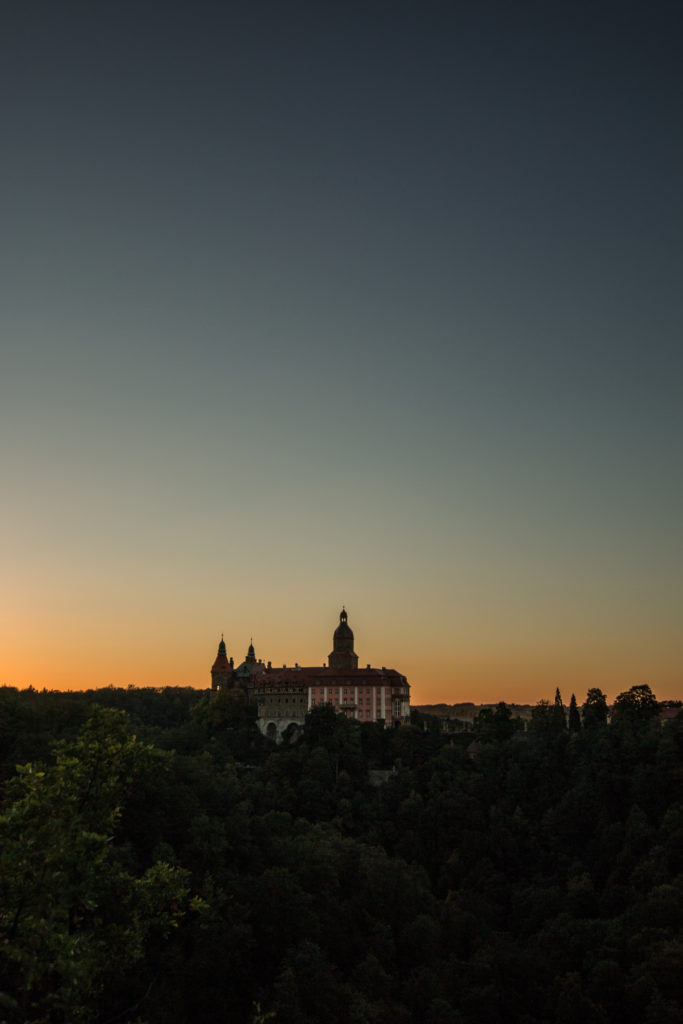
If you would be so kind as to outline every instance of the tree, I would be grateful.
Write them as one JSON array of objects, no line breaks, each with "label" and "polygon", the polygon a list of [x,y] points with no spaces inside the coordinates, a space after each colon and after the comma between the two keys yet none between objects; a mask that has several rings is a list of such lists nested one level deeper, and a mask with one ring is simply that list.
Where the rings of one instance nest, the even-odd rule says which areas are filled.
[{"label": "tree", "polygon": [[578,709],[575,695],[573,692],[570,699],[569,714],[569,733],[578,733],[581,729],[581,718]]},{"label": "tree", "polygon": [[539,701],[532,710],[530,727],[532,734],[543,735],[549,739],[565,732],[566,728],[566,723],[564,710],[558,688],[554,704],[544,699]]},{"label": "tree", "polygon": [[647,684],[633,686],[627,691],[620,693],[616,698],[613,709],[613,721],[618,724],[627,724],[633,727],[641,727],[646,725],[658,714],[659,706],[655,696]]},{"label": "tree", "polygon": [[583,724],[585,728],[594,728],[607,725],[607,701],[605,695],[600,688],[589,688],[582,710]]},{"label": "tree", "polygon": [[532,708],[531,715],[531,723],[530,728],[532,733],[545,734],[551,731],[551,718],[552,710],[548,700],[542,699]]},{"label": "tree", "polygon": [[561,695],[558,687],[555,695],[552,718],[555,730],[559,732],[565,730],[567,726],[566,717]]},{"label": "tree", "polygon": [[7,786],[7,801],[0,819],[0,945],[3,951],[0,985],[6,1004],[22,1022],[87,1021],[95,1015],[93,1006],[107,976],[122,973],[143,955],[146,940],[156,928],[167,932],[177,921],[187,900],[186,873],[158,861],[137,878],[126,871],[115,841],[121,806],[142,772],[163,768],[164,755],[128,736],[123,713],[97,709],[74,744],[58,746],[56,765],[43,769],[27,763]]},{"label": "tree", "polygon": [[513,720],[511,709],[503,702],[499,702],[494,710],[490,708],[483,708],[474,720],[474,730],[477,738],[485,742],[503,742],[511,737],[516,730],[518,724]]},{"label": "tree", "polygon": [[330,749],[337,746],[340,731],[345,727],[346,719],[342,722],[342,716],[338,714],[333,705],[329,703],[312,707],[306,715],[304,726],[304,736],[307,743],[312,747],[322,745]]}]

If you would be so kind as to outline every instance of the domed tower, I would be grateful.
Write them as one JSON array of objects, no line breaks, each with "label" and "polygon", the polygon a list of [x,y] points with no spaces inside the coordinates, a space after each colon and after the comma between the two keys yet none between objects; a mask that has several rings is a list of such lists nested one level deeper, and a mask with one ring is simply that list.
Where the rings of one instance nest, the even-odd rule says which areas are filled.
[{"label": "domed tower", "polygon": [[348,625],[346,612],[343,607],[340,616],[340,621],[334,633],[333,640],[333,650],[329,656],[329,667],[339,672],[347,672],[358,668],[358,658],[354,651],[354,633]]},{"label": "domed tower", "polygon": [[217,656],[211,670],[212,690],[217,690],[230,687],[232,678],[233,668],[233,663],[232,659],[228,660],[223,634],[219,644]]}]

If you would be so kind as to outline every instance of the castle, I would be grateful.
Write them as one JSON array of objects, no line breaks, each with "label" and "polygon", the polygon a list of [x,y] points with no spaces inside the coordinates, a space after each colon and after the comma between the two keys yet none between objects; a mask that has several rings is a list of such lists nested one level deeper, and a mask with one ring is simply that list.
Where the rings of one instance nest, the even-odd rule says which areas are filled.
[{"label": "castle", "polygon": [[256,705],[258,712],[257,724],[264,735],[275,740],[281,739],[287,729],[296,731],[303,725],[306,713],[314,706],[329,704],[337,711],[362,722],[383,721],[388,728],[408,722],[410,713],[410,688],[405,676],[392,669],[367,667],[358,669],[358,657],[354,650],[354,635],[349,625],[346,611],[342,609],[333,637],[333,650],[329,655],[327,665],[306,667],[300,665],[276,667],[257,659],[251,642],[244,661],[236,668],[232,658],[228,659],[225,642],[221,638],[216,659],[211,670],[212,690],[231,693]]}]

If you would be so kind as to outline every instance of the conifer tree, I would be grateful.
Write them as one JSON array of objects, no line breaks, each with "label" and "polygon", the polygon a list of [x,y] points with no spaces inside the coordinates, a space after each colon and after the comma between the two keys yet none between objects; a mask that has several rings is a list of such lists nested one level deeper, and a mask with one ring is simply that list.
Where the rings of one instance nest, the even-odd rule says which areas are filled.
[{"label": "conifer tree", "polygon": [[569,708],[569,718],[568,725],[570,733],[576,733],[580,731],[581,727],[581,718],[578,709],[575,694],[572,692]]},{"label": "conifer tree", "polygon": [[553,727],[559,731],[566,729],[566,718],[559,687],[555,689],[556,691],[553,709]]}]

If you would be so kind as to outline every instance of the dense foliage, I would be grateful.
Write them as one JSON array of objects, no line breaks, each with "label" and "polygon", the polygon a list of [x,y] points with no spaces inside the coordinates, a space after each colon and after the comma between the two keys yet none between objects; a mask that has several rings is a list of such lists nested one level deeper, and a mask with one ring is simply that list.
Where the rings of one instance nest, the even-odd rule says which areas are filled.
[{"label": "dense foliage", "polygon": [[503,704],[478,716],[473,734],[441,734],[438,721],[415,713],[413,724],[394,731],[346,720],[325,706],[310,712],[302,739],[276,747],[258,734],[251,710],[229,699],[189,690],[100,690],[78,695],[0,688],[0,1022],[222,1022],[290,1024],[475,1024],[479,1022],[671,1024],[683,1018],[679,973],[683,955],[683,715],[662,723],[657,703],[647,687],[635,687],[617,699],[610,721],[604,695],[591,689],[581,711],[573,700],[567,712],[559,696],[538,705],[526,731]]}]

